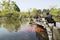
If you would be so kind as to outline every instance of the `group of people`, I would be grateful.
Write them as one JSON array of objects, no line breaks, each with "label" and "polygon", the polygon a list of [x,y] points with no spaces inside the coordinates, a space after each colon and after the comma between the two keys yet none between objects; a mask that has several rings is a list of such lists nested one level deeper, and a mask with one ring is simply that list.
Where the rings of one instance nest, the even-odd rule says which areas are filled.
[{"label": "group of people", "polygon": [[[52,16],[49,12],[47,13],[46,14],[45,19],[47,22],[48,23],[54,23],[54,26],[56,26],[56,23],[52,17]],[[37,21],[40,21],[41,17],[42,16],[37,15],[36,17]]]}]

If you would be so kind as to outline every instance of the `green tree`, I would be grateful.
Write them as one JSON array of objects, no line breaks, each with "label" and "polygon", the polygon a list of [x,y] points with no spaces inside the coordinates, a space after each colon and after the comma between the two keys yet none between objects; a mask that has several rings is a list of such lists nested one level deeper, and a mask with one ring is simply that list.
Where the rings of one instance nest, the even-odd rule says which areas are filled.
[{"label": "green tree", "polygon": [[[10,0],[11,3],[8,2],[4,0],[1,4],[3,8],[1,10],[0,17],[1,15],[3,19],[4,18],[3,20],[5,21],[3,23],[5,24],[5,28],[9,28],[11,26],[15,26],[16,30],[20,27],[20,22],[21,24],[20,19],[20,10],[16,4],[15,2],[11,1]],[[6,27],[6,25],[7,25],[7,26]]]}]

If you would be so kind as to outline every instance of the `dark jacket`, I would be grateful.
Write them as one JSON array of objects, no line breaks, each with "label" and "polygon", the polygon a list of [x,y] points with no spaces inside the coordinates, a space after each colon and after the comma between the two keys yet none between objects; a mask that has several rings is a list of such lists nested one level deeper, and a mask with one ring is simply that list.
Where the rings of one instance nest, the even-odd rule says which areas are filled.
[{"label": "dark jacket", "polygon": [[52,14],[51,16],[50,14],[45,17],[45,18],[48,22],[49,23],[53,23]]}]

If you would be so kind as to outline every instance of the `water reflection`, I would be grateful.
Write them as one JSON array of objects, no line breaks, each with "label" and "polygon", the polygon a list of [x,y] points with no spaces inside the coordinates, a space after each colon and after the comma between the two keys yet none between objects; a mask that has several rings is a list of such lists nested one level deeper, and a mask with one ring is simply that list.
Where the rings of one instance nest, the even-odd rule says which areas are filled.
[{"label": "water reflection", "polygon": [[3,27],[1,27],[0,30],[0,34],[4,34],[10,32],[8,30]]},{"label": "water reflection", "polygon": [[0,27],[3,27],[7,29],[8,31],[13,32],[13,31],[17,32],[21,26],[23,24],[29,21],[28,20],[27,18],[22,18],[21,20],[17,18],[16,20],[15,17],[13,18],[14,17],[10,18],[4,17],[6,18],[2,19],[0,17]]},{"label": "water reflection", "polygon": [[[2,27],[0,29],[0,40],[36,40],[36,32],[29,31],[25,31],[13,32],[9,32],[6,28]],[[28,24],[27,22],[27,25],[25,24],[22,25],[23,28],[26,27]],[[21,29],[20,28],[20,30],[21,30]],[[26,26],[25,26],[25,25],[26,25]]]},{"label": "water reflection", "polygon": [[[6,29],[5,28],[1,29],[6,31],[4,32],[5,31],[1,32],[0,36],[0,40],[38,40],[41,39],[39,40],[44,40],[45,39],[45,38],[40,35],[39,32],[41,33],[45,35],[44,31],[43,33],[42,32],[43,30],[41,28],[37,28],[37,26],[35,25],[29,25],[28,22],[27,23],[22,25],[21,29],[18,29],[21,31],[17,32],[10,32]],[[45,37],[47,37],[46,35]],[[39,37],[39,39],[37,38]],[[39,31],[39,29],[40,29],[40,30]],[[6,32],[6,33],[5,34],[5,32]],[[39,35],[39,36],[38,36],[38,35]],[[44,39],[43,39],[43,38],[44,38]]]},{"label": "water reflection", "polygon": [[0,40],[36,40],[36,36],[35,32],[26,32],[20,31],[22,32],[12,33],[7,33],[4,35],[0,36]]}]

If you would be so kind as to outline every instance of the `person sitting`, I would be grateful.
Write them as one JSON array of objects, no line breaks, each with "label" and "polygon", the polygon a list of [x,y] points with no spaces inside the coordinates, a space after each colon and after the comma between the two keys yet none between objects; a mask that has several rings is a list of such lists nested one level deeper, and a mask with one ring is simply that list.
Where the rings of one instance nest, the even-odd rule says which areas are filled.
[{"label": "person sitting", "polygon": [[56,26],[56,23],[52,17],[51,13],[50,15],[49,13],[50,12],[46,13],[46,15],[45,19],[46,19],[48,23],[54,23],[54,26]]},{"label": "person sitting", "polygon": [[36,15],[36,20],[37,22],[41,22],[41,16],[40,15]]}]

